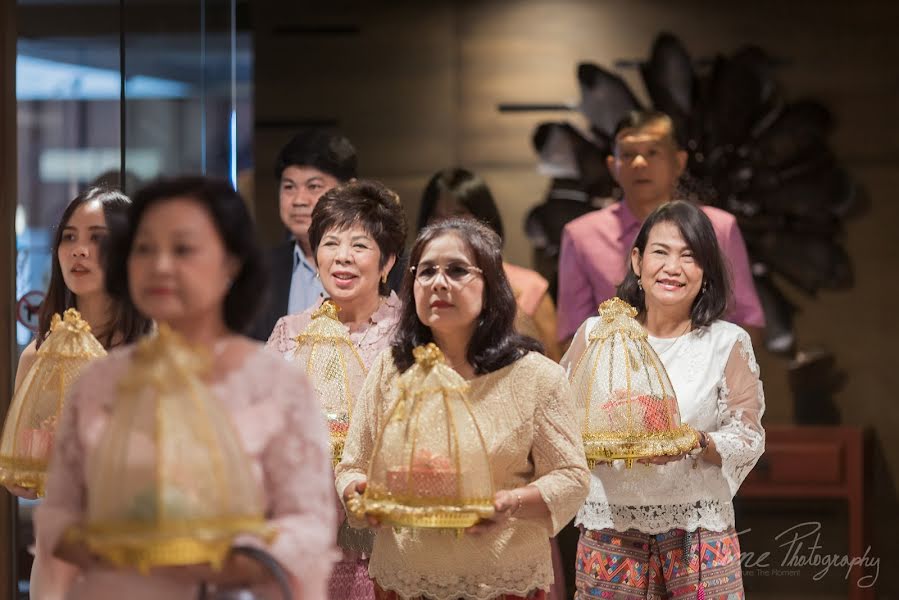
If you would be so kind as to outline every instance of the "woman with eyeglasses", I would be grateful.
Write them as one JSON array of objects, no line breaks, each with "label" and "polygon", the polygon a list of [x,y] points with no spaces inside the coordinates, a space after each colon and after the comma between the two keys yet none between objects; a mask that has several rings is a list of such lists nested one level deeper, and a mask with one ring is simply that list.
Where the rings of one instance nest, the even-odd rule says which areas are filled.
[{"label": "woman with eyeglasses", "polygon": [[[484,179],[469,170],[457,167],[444,169],[434,174],[423,191],[418,219],[419,229],[438,220],[452,216],[475,218],[487,225],[498,234],[502,243],[504,235],[504,226],[493,194]],[[556,309],[549,291],[549,283],[538,272],[505,261],[502,266],[515,297],[517,310],[515,325],[519,332],[536,338],[543,343],[545,354],[554,360],[560,359],[562,354],[558,347],[556,331]]]},{"label": "woman with eyeglasses", "polygon": [[544,598],[553,580],[549,538],[572,517],[587,494],[589,479],[568,383],[561,368],[540,353],[540,343],[514,332],[515,299],[503,270],[499,238],[494,231],[472,219],[446,219],[422,229],[410,253],[410,268],[402,287],[403,306],[397,336],[389,352],[382,353],[375,362],[356,404],[341,464],[336,467],[337,487],[345,501],[366,488],[366,474],[375,442],[375,424],[383,419],[395,398],[394,379],[414,364],[412,349],[432,341],[440,347],[448,364],[469,382],[469,397],[476,419],[483,431],[492,469],[495,515],[471,527],[459,538],[435,530],[378,528],[369,568],[380,600],[431,598],[449,599]]},{"label": "woman with eyeglasses", "polygon": [[[396,294],[389,290],[387,277],[398,255],[402,253],[406,233],[404,213],[396,194],[378,182],[359,180],[332,189],[321,198],[312,213],[309,238],[321,282],[329,299],[338,307],[337,317],[347,328],[347,332],[366,369],[370,368],[378,354],[389,346],[399,319],[400,301]],[[342,560],[336,565],[329,581],[329,598],[336,600],[366,600],[374,598],[374,589],[368,574],[368,559],[372,538],[368,531],[355,533],[343,522],[337,539],[343,553]],[[292,361],[297,347],[296,337],[306,329],[324,299],[303,312],[280,318],[266,346],[273,349]]]}]

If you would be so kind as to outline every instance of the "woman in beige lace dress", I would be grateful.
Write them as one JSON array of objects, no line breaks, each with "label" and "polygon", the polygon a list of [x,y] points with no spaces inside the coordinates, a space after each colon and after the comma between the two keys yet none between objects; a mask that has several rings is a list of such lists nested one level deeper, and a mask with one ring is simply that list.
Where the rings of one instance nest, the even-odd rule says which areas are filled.
[{"label": "woman in beige lace dress", "polygon": [[[312,214],[309,237],[322,285],[328,297],[339,309],[338,318],[347,328],[348,334],[366,369],[370,369],[379,353],[390,346],[399,317],[400,300],[387,286],[387,275],[403,249],[406,229],[403,210],[395,194],[379,183],[371,181],[355,181],[327,192],[319,201]],[[336,565],[329,582],[329,597],[333,600],[366,600],[374,598],[374,587],[368,575],[368,558],[372,537],[364,532],[352,535],[344,521],[338,540],[343,550],[343,559]],[[297,347],[295,338],[304,331],[320,306],[320,302],[301,313],[284,317],[278,321],[266,345],[292,361]],[[351,391],[359,391],[362,380],[349,382]]]},{"label": "woman in beige lace dress", "polygon": [[367,469],[379,424],[396,396],[394,379],[413,364],[412,348],[434,341],[440,347],[449,365],[470,383],[470,402],[487,446],[495,490],[495,517],[481,522],[457,538],[438,531],[379,528],[369,568],[381,599],[427,598],[441,600],[511,598],[544,598],[553,580],[549,538],[573,516],[587,494],[588,473],[566,378],[561,368],[538,352],[539,342],[514,333],[515,300],[503,270],[498,235],[473,219],[448,219],[427,227],[420,233],[410,255],[410,269],[403,286],[404,303],[396,342],[375,361],[356,405],[342,461],[337,468],[337,487],[345,500],[365,489]]}]

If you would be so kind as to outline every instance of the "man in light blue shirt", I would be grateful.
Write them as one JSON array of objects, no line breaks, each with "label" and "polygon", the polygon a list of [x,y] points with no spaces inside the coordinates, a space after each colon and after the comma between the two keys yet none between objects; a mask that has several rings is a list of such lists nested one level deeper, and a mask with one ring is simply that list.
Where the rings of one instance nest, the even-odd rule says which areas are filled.
[{"label": "man in light blue shirt", "polygon": [[287,314],[293,314],[298,313],[315,304],[324,292],[315,267],[306,257],[297,242],[294,246],[294,262],[288,299],[288,309]]},{"label": "man in light blue shirt", "polygon": [[249,333],[258,340],[267,340],[278,319],[288,314],[299,313],[315,304],[324,292],[317,274],[308,235],[312,212],[320,197],[329,190],[358,176],[356,150],[345,136],[320,129],[308,129],[300,132],[281,149],[276,160],[275,174],[279,182],[279,211],[282,222],[291,234],[289,240],[272,249],[269,256],[271,281],[269,302]]}]

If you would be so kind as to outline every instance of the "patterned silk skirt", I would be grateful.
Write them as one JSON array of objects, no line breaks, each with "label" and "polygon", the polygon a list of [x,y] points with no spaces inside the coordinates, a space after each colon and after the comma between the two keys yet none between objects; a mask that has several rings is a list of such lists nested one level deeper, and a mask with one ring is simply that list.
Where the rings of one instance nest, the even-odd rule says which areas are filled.
[{"label": "patterned silk skirt", "polygon": [[[542,590],[537,590],[526,596],[520,596],[504,594],[496,597],[491,600],[546,600],[546,593]],[[427,600],[427,598],[404,598],[398,595],[396,592],[383,590],[375,584],[375,590],[376,600]]]},{"label": "patterned silk skirt", "polygon": [[597,531],[583,530],[578,543],[576,569],[576,600],[601,599],[629,600],[633,599],[672,600],[700,599],[743,600],[743,595],[739,542],[734,528],[721,532],[715,532],[702,529],[692,532],[677,529],[660,534],[647,534],[634,530],[620,532],[608,529]]}]

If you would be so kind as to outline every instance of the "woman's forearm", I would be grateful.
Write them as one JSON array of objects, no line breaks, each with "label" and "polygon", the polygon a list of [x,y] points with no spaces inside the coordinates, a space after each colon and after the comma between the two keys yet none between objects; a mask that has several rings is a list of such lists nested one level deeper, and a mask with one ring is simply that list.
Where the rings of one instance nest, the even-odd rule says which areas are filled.
[{"label": "woman's forearm", "polygon": [[550,511],[539,490],[536,486],[527,485],[522,487],[506,490],[510,496],[508,500],[511,504],[511,512],[510,516],[517,518],[544,518],[550,516]]},{"label": "woman's forearm", "polygon": [[707,443],[707,447],[700,457],[701,460],[719,467],[722,465],[722,457],[718,452],[713,437],[706,434]]}]

